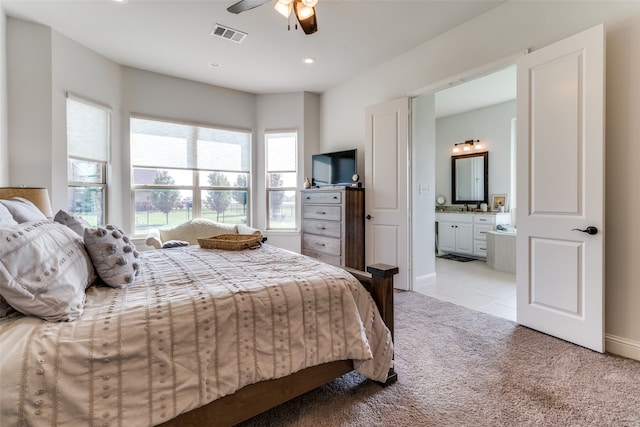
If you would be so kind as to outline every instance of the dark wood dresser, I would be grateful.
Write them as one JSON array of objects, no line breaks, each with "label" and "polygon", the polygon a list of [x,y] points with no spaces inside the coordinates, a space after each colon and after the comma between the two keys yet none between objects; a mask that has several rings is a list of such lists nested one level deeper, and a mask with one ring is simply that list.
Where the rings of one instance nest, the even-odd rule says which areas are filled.
[{"label": "dark wood dresser", "polygon": [[339,186],[331,186],[314,189],[302,190],[302,254],[314,257],[331,264],[363,270],[365,266],[364,227],[364,189]]}]

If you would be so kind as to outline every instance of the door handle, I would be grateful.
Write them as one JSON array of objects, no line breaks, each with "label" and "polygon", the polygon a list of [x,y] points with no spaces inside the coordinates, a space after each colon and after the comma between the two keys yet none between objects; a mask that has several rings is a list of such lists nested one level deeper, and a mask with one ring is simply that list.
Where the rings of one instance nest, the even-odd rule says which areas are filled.
[{"label": "door handle", "polygon": [[576,228],[572,229],[572,231],[579,231],[584,232],[590,235],[594,235],[598,233],[598,229],[594,226],[589,226],[584,229],[580,229]]},{"label": "door handle", "polygon": [[374,217],[369,214],[365,216],[365,219],[370,220],[374,218]]}]

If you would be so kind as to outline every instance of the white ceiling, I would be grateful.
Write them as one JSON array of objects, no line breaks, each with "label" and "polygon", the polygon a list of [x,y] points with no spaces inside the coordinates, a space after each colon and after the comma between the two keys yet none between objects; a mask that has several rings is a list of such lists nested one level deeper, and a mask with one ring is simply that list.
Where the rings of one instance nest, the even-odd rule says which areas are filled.
[{"label": "white ceiling", "polygon": [[[0,0],[5,14],[45,25],[108,58],[120,64],[192,80],[258,94],[306,91],[320,93],[339,84],[499,5],[505,1],[470,0],[320,0],[316,8],[319,31],[307,36],[300,30],[287,30],[287,20],[273,9],[276,0],[236,16],[225,10],[236,0],[130,0],[123,4],[108,0]],[[211,31],[216,23],[248,33],[246,39],[239,44],[211,36]],[[310,66],[303,63],[305,57],[315,58],[316,62]]]}]

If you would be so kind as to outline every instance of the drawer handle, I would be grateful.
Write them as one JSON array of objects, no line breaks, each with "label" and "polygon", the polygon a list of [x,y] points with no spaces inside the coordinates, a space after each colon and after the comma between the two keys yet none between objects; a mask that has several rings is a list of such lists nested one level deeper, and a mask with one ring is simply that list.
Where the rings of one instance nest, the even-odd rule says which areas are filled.
[{"label": "drawer handle", "polygon": [[319,230],[326,230],[326,227],[322,226],[317,226],[316,229]]},{"label": "drawer handle", "polygon": [[333,199],[337,200],[339,198],[337,196],[333,196]]},{"label": "drawer handle", "polygon": [[481,231],[478,233],[482,234],[486,234],[488,232],[484,231]]},{"label": "drawer handle", "polygon": [[306,199],[309,200],[312,198],[310,196],[306,196]]},{"label": "drawer handle", "polygon": [[316,214],[323,215],[327,214],[326,213],[325,211],[316,211]]},{"label": "drawer handle", "polygon": [[326,245],[327,244],[321,243],[315,243],[316,246],[325,247]]}]

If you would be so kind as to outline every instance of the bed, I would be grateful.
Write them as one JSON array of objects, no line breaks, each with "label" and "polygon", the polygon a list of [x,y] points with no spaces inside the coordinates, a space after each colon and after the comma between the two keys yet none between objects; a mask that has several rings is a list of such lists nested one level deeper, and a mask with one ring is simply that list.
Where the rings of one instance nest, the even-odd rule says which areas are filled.
[{"label": "bed", "polygon": [[[72,321],[47,321],[35,316],[3,312],[0,322],[0,419],[3,425],[233,425],[316,387],[354,369],[383,385],[396,381],[393,365],[393,277],[398,268],[382,265],[369,267],[368,272],[347,271],[304,256],[263,244],[258,250],[224,251],[193,247],[147,251],[135,256],[140,267],[133,283],[114,288],[97,279],[84,290],[83,312]],[[68,227],[48,220],[18,224],[24,235],[31,233],[65,235],[72,249],[52,251],[67,256],[55,272],[72,263],[70,252],[82,252],[83,245]],[[17,276],[14,254],[1,240],[0,263],[3,298],[11,275]],[[0,239],[24,239],[11,228],[0,229]]]}]

